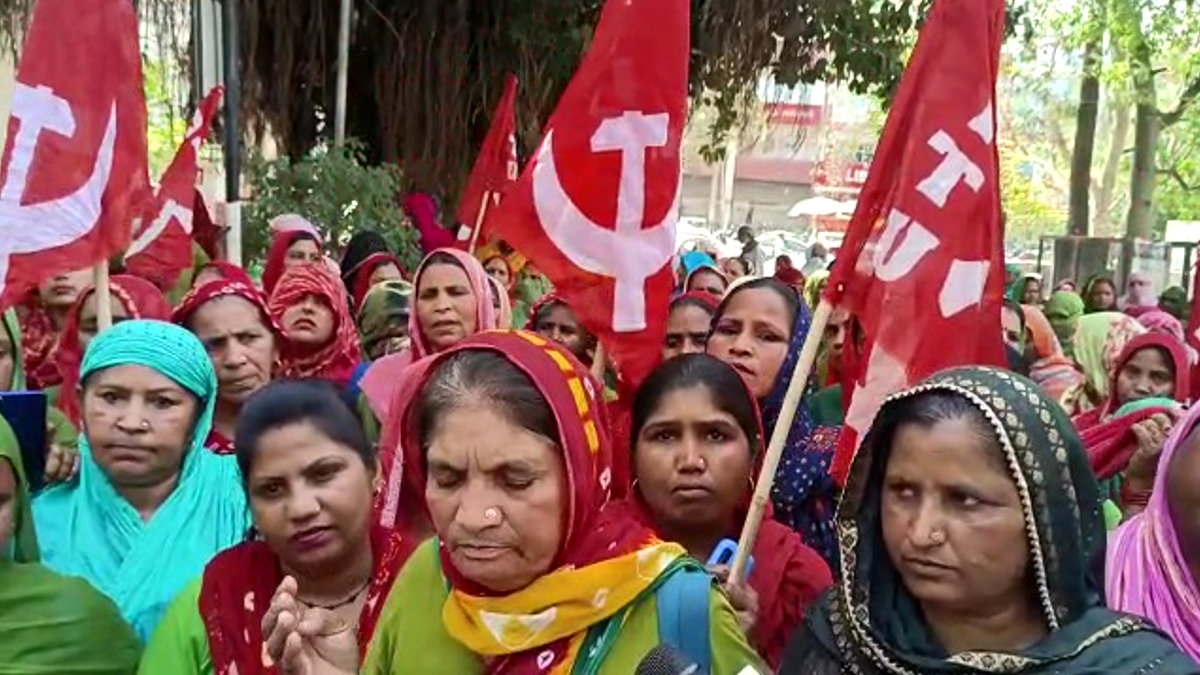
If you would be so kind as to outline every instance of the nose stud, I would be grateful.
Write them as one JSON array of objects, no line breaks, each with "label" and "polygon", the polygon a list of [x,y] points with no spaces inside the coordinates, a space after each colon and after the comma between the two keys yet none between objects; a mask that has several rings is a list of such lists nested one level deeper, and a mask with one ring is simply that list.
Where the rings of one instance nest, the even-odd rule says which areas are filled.
[{"label": "nose stud", "polygon": [[485,520],[490,523],[498,523],[501,516],[499,509],[493,507],[485,509],[484,516]]},{"label": "nose stud", "polygon": [[935,530],[930,533],[930,540],[932,544],[939,545],[945,543],[945,534],[939,530]]}]

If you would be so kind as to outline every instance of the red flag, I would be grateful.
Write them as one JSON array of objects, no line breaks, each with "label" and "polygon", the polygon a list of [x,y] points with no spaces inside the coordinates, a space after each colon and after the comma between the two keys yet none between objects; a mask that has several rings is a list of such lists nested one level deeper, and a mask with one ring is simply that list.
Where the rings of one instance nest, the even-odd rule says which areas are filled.
[{"label": "red flag", "polygon": [[516,136],[515,107],[518,81],[515,75],[509,74],[506,79],[504,91],[495,111],[490,129],[469,177],[457,211],[457,218],[460,225],[456,240],[457,245],[466,251],[473,242],[480,240],[487,241],[487,213],[477,235],[475,229],[485,199],[492,199],[489,210],[493,210],[500,200],[500,196],[507,187],[518,178],[519,169],[516,151]]},{"label": "red flag", "polygon": [[681,141],[687,113],[687,85],[690,39],[689,0],[612,0],[605,5],[589,51],[550,120],[541,146],[518,182],[509,189],[493,223],[495,233],[536,264],[571,305],[585,328],[597,335],[627,381],[635,387],[659,361],[673,279],[671,267],[681,181]]},{"label": "red flag", "polygon": [[861,322],[865,337],[862,360],[833,470],[834,477],[843,482],[859,439],[866,433],[884,398],[944,368],[970,364],[1006,365],[999,328],[1004,278],[1003,240],[994,100],[1004,16],[1003,0],[936,0],[894,100],[865,185],[825,293],[825,299],[847,310]]},{"label": "red flag", "polygon": [[119,253],[129,243],[132,222],[148,197],[147,126],[136,17],[130,0],[89,0],[84,11],[76,0],[39,0],[36,4],[17,72],[7,142],[0,171],[0,308],[7,306],[32,285],[60,272],[88,267]]},{"label": "red flag", "polygon": [[125,265],[129,272],[155,282],[160,288],[167,289],[175,284],[181,271],[192,265],[192,236],[199,148],[208,138],[211,122],[221,100],[223,89],[218,86],[213,88],[201,102],[176,156],[164,173],[158,191],[141,222],[141,226],[126,254]]}]

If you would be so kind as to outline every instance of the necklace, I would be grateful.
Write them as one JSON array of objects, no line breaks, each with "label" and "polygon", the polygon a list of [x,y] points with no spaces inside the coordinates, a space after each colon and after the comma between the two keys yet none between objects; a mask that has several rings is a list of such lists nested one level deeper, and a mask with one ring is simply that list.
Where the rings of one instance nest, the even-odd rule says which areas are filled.
[{"label": "necklace", "polygon": [[326,604],[315,603],[306,601],[300,598],[296,598],[310,607],[323,609],[331,611],[339,609],[348,605],[356,601],[368,588],[371,582],[370,577],[350,595],[338,602]]}]

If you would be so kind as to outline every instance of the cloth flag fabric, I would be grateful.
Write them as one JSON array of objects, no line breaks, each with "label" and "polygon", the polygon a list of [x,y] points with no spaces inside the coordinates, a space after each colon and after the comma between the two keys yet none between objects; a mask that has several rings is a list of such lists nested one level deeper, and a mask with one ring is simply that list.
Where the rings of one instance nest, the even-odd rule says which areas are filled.
[{"label": "cloth flag fabric", "polygon": [[[456,245],[463,250],[468,250],[473,242],[488,240],[488,213],[484,214],[482,223],[479,219],[485,200],[492,200],[487,209],[493,212],[505,189],[518,178],[519,168],[516,150],[516,130],[515,109],[518,81],[515,75],[509,74],[506,79],[504,91],[494,113],[491,127],[482,145],[480,153],[470,174],[456,214],[459,224],[456,240]],[[480,233],[474,232],[478,222]]]},{"label": "cloth flag fabric", "polygon": [[191,266],[193,256],[192,245],[193,217],[195,205],[196,180],[200,147],[207,139],[213,118],[220,104],[223,88],[218,85],[210,91],[197,108],[190,127],[172,162],[164,173],[157,192],[126,255],[125,266],[129,272],[153,281],[161,288],[170,288],[175,284],[181,271]]},{"label": "cloth flag fabric", "polygon": [[681,182],[681,143],[687,112],[687,87],[690,46],[690,8],[688,0],[610,0],[604,7],[591,46],[548,123],[542,143],[518,182],[510,188],[490,225],[494,234],[535,263],[570,305],[585,328],[597,336],[627,384],[635,387],[659,361],[673,279],[671,267]]},{"label": "cloth flag fabric", "polygon": [[61,272],[89,267],[122,251],[130,241],[131,223],[145,205],[149,192],[147,161],[147,122],[135,10],[130,0],[90,0],[84,12],[75,0],[37,0],[17,71],[0,178],[0,308],[9,306],[32,285]]},{"label": "cloth flag fabric", "polygon": [[1004,0],[936,0],[902,79],[824,298],[857,318],[865,335],[860,364],[832,474],[840,482],[845,479],[853,454],[885,398],[943,369],[967,364],[1004,366],[1000,321],[1004,280],[1004,254],[994,100],[1004,16]]}]

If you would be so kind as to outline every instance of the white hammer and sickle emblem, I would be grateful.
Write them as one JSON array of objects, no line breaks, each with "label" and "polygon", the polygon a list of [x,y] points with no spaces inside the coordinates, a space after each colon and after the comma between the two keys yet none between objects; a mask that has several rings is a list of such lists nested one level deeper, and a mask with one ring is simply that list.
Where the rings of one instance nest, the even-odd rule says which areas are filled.
[{"label": "white hammer and sickle emblem", "polygon": [[674,203],[662,221],[647,228],[642,227],[646,214],[646,149],[667,146],[670,115],[627,112],[620,116],[603,120],[590,141],[594,153],[617,151],[621,153],[621,172],[618,191],[615,229],[609,229],[590,220],[566,194],[559,179],[553,152],[553,130],[549,131],[539,151],[533,173],[533,199],[541,225],[554,243],[573,263],[585,271],[613,278],[615,282],[613,327],[616,332],[635,332],[646,328],[645,281],[669,263],[674,247],[680,184],[677,178]]},{"label": "white hammer and sickle emblem", "polygon": [[112,103],[101,144],[90,177],[77,191],[52,200],[26,206],[22,202],[40,134],[44,129],[68,137],[75,135],[76,121],[69,103],[45,86],[31,87],[17,81],[12,103],[12,115],[19,123],[14,141],[8,172],[0,191],[0,289],[4,286],[12,255],[32,253],[68,244],[86,235],[96,224],[101,214],[101,203],[113,166],[117,128],[116,103]]}]

